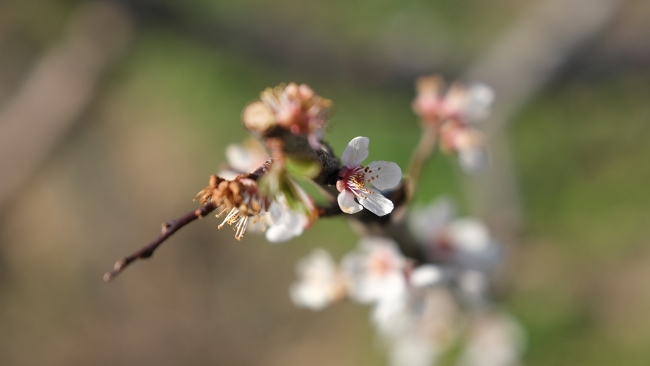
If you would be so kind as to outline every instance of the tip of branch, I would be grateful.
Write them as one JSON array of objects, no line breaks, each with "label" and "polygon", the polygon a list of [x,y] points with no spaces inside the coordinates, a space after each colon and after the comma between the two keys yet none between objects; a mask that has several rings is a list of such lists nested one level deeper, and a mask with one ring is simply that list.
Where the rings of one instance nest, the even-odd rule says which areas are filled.
[{"label": "tip of branch", "polygon": [[126,266],[127,262],[126,258],[122,258],[115,263],[114,266],[113,270],[106,272],[103,276],[103,280],[108,283],[109,282],[119,274],[125,266]]},{"label": "tip of branch", "polygon": [[111,281],[114,277],[116,275],[111,272],[106,272],[103,276],[103,281],[107,283]]}]

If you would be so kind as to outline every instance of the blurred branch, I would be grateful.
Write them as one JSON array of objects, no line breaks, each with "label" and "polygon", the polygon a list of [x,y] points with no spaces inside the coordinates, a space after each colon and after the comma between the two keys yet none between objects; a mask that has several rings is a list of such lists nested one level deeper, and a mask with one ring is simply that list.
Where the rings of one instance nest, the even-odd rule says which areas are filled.
[{"label": "blurred branch", "polygon": [[519,18],[494,44],[488,51],[464,76],[468,80],[484,82],[494,88],[497,98],[491,118],[485,125],[490,141],[492,164],[485,173],[466,180],[474,210],[488,221],[499,237],[510,242],[518,236],[522,222],[519,191],[512,165],[513,164],[505,128],[515,113],[560,71],[561,67],[576,55],[576,50],[601,32],[617,12],[621,4],[620,0],[544,0],[523,12]]},{"label": "blurred branch", "polygon": [[199,219],[207,215],[217,208],[211,203],[208,203],[174,220],[169,221],[162,224],[161,234],[151,242],[139,250],[128,256],[120,259],[115,263],[113,270],[105,273],[103,277],[105,282],[109,282],[125,269],[130,264],[139,259],[143,259],[150,258],[158,247],[178,230],[197,219]]},{"label": "blurred branch", "polygon": [[[287,66],[294,70],[300,70],[321,75],[348,75],[365,81],[397,84],[409,89],[415,77],[430,73],[432,69],[444,74],[455,74],[462,71],[463,64],[450,64],[430,59],[412,57],[392,58],[387,53],[377,52],[381,48],[375,45],[359,53],[358,46],[341,39],[330,39],[325,30],[304,27],[300,33],[282,26],[287,22],[267,14],[262,15],[252,9],[249,14],[257,21],[245,23],[231,23],[195,14],[191,8],[180,3],[138,0],[115,0],[130,7],[140,23],[162,26],[184,36],[203,43],[210,47],[225,48],[266,62]],[[564,42],[561,32],[566,29],[567,19],[573,19],[580,26],[590,23],[598,13],[620,1],[599,0],[563,1],[555,0],[555,2],[539,1],[528,10],[528,15],[519,19],[539,24],[557,18],[553,25],[560,25],[558,29],[547,28],[547,38],[554,39],[553,43]],[[570,50],[580,52],[578,66],[588,63],[592,67],[608,72],[633,65],[646,69],[650,50],[643,38],[625,33],[615,46],[615,55],[607,50],[607,45],[602,42],[588,49]],[[454,54],[452,48],[446,51],[450,60],[463,56]],[[535,45],[522,43],[525,53]],[[398,44],[408,44],[411,39],[394,41]],[[515,36],[517,27],[505,32]],[[543,14],[543,7],[551,10],[552,14]],[[645,35],[646,28],[642,28],[640,34]],[[534,19],[539,14],[543,19]],[[522,38],[529,37],[522,33]]]},{"label": "blurred branch", "polygon": [[68,36],[61,44],[49,50],[37,64],[16,93],[7,103],[0,112],[0,171],[4,177],[0,180],[0,206],[4,203],[26,182],[65,134],[74,124],[92,100],[100,78],[110,61],[121,53],[127,44],[131,31],[131,24],[128,14],[114,3],[100,2],[81,5],[74,13],[70,21]]},{"label": "blurred branch", "polygon": [[431,126],[423,126],[423,131],[419,142],[412,155],[408,170],[408,176],[406,186],[407,201],[411,200],[419,182],[422,170],[425,164],[431,156],[431,154],[435,151],[437,138],[436,128],[432,128]]}]

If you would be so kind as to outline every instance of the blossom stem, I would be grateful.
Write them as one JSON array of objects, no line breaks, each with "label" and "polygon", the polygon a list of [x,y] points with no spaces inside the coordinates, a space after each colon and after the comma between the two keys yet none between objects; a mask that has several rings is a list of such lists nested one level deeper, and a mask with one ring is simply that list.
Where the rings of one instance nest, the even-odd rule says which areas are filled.
[{"label": "blossom stem", "polygon": [[420,179],[424,164],[425,164],[435,150],[438,135],[436,127],[425,125],[419,142],[412,155],[408,170],[407,193],[407,202],[411,201]]},{"label": "blossom stem", "polygon": [[205,216],[216,209],[213,203],[210,202],[176,219],[163,223],[162,226],[161,233],[152,241],[148,244],[132,254],[126,257],[119,259],[115,264],[113,270],[105,273],[102,279],[106,282],[109,282],[125,269],[130,264],[139,259],[146,259],[151,257],[156,249],[173,234],[178,230],[188,224],[197,219]]}]

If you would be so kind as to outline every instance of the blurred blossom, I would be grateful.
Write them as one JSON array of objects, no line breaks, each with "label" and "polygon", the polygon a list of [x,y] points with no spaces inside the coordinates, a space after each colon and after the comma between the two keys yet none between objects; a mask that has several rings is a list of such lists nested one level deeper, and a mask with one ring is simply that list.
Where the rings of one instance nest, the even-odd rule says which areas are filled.
[{"label": "blurred blossom", "polygon": [[494,311],[490,311],[476,316],[471,320],[466,346],[460,359],[459,366],[512,366],[521,365],[520,361],[525,345],[524,332],[520,324],[513,318],[507,314]]},{"label": "blurred blossom", "polygon": [[324,129],[332,104],[330,100],[318,96],[308,85],[291,83],[287,85],[282,84],[273,88],[268,88],[260,94],[260,101],[253,102],[246,107],[242,114],[242,119],[246,127],[262,134],[275,125],[288,130],[294,134],[302,134],[306,136],[312,148],[320,149]]},{"label": "blurred blossom", "polygon": [[436,126],[440,126],[447,121],[455,120],[464,123],[472,123],[487,118],[494,98],[494,93],[491,88],[483,84],[476,84],[466,87],[458,83],[452,84],[445,93],[444,89],[445,85],[442,77],[436,75],[432,76],[421,77],[416,80],[416,88],[417,94],[412,106],[414,112],[420,116],[425,123]]},{"label": "blurred blossom", "polygon": [[456,216],[456,208],[452,199],[448,197],[444,196],[423,207],[412,210],[408,220],[409,227],[414,236],[420,243],[424,243],[437,240],[445,236],[445,232],[449,224]]},{"label": "blurred blossom", "polygon": [[449,121],[440,128],[440,141],[442,151],[451,154],[457,154],[461,168],[468,173],[472,173],[477,172],[486,167],[488,163],[488,153],[486,147],[484,135],[479,131],[464,124],[454,121]]},{"label": "blurred blossom", "polygon": [[369,139],[365,137],[356,137],[349,142],[341,157],[344,166],[339,173],[340,180],[335,184],[339,192],[338,201],[340,207],[343,212],[351,214],[361,211],[364,207],[379,216],[383,216],[391,212],[394,207],[393,203],[379,192],[369,189],[366,185],[370,184],[380,190],[393,188],[400,182],[402,175],[400,167],[395,162],[380,161],[372,162],[365,168],[361,164],[368,156]]},{"label": "blurred blossom", "polygon": [[353,300],[363,303],[373,303],[388,299],[402,297],[406,286],[405,272],[407,261],[393,240],[380,237],[368,237],[362,238],[357,249],[345,256],[342,260],[342,270],[348,282],[349,295]]},{"label": "blurred blossom", "polygon": [[444,274],[441,268],[437,266],[429,264],[425,264],[419,266],[412,271],[409,276],[409,285],[416,287],[421,287],[432,286],[441,282],[444,278]]},{"label": "blurred blossom", "polygon": [[304,213],[290,209],[283,195],[280,194],[270,206],[267,215],[267,220],[268,228],[265,235],[268,241],[275,243],[283,242],[295,237],[299,236],[303,233],[304,229],[308,223],[308,218]]},{"label": "blurred blossom", "polygon": [[450,242],[455,251],[454,259],[464,268],[469,268],[489,273],[498,265],[502,258],[503,250],[500,244],[491,236],[487,227],[479,220],[472,218],[461,218],[455,220],[449,225],[447,233]]},{"label": "blurred blossom", "polygon": [[444,92],[444,80],[439,76],[420,77],[416,82],[417,94],[412,106],[415,113],[421,117],[424,128],[438,132],[442,150],[447,153],[458,155],[460,166],[468,173],[478,172],[488,164],[488,157],[484,135],[470,125],[476,122],[485,119],[489,116],[494,97],[494,91],[489,87],[482,84],[475,84],[467,87],[457,83],[453,84]]},{"label": "blurred blossom", "polygon": [[[459,333],[460,308],[450,291],[444,287],[439,286],[431,288],[412,288],[401,298],[380,302],[373,311],[372,319],[384,341],[388,342],[391,355],[392,364],[402,366],[425,365],[432,364],[437,355],[447,350]],[[405,350],[410,350],[411,354],[407,354]]]},{"label": "blurred blossom", "polygon": [[457,288],[459,291],[458,295],[464,300],[467,305],[480,306],[486,304],[488,300],[488,293],[490,285],[490,280],[486,274],[475,270],[462,270],[457,272],[455,277]]},{"label": "blurred blossom", "polygon": [[390,353],[389,358],[391,366],[430,366],[437,355],[436,349],[429,340],[419,337],[403,337],[394,341],[389,350]]},{"label": "blurred blossom", "polygon": [[424,247],[426,253],[431,261],[455,265],[462,269],[475,270],[490,274],[501,261],[503,256],[503,250],[500,244],[491,235],[487,227],[479,220],[472,218],[455,218],[455,209],[451,200],[445,197],[437,200],[423,208],[415,209],[409,215],[409,226],[414,236]]},{"label": "blurred blossom", "polygon": [[247,173],[253,172],[264,164],[270,159],[269,155],[257,139],[249,138],[242,144],[231,144],[226,147],[226,157],[228,161],[229,168],[220,171],[218,175],[226,179],[234,179],[237,175]]},{"label": "blurred blossom", "polygon": [[334,260],[328,252],[322,249],[315,249],[307,256],[299,260],[296,265],[296,270],[299,280],[290,287],[290,298],[295,305],[313,310],[320,310],[324,308],[334,301],[341,299],[345,294],[345,285]]}]

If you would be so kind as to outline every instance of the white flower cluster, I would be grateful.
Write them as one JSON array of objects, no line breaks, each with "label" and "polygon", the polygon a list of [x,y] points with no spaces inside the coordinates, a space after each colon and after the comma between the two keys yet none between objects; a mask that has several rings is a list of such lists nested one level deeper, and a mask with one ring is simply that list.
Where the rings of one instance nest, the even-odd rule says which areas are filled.
[{"label": "white flower cluster", "polygon": [[413,234],[425,248],[432,264],[419,264],[406,258],[393,240],[383,237],[366,237],[361,239],[357,248],[343,257],[338,264],[328,252],[319,248],[299,261],[297,267],[298,280],[290,287],[290,296],[295,305],[313,310],[321,310],[330,304],[347,298],[355,302],[372,306],[371,321],[389,353],[390,364],[394,366],[421,366],[432,365],[439,359],[456,353],[456,363],[460,366],[518,366],[523,347],[523,334],[517,322],[510,316],[496,309],[489,301],[488,291],[493,270],[501,258],[500,245],[491,238],[485,226],[475,219],[455,219],[453,206],[449,200],[443,199],[426,208],[415,211],[410,215]]},{"label": "white flower cluster", "polygon": [[454,82],[446,91],[444,80],[438,76],[429,76],[419,78],[416,83],[417,95],[412,106],[414,112],[420,116],[425,127],[434,129],[439,136],[442,150],[457,155],[461,167],[468,172],[474,172],[483,168],[487,165],[488,159],[484,135],[475,128],[476,123],[488,117],[495,97],[494,91],[485,84],[477,84],[466,86]]},{"label": "white flower cluster", "polygon": [[[475,218],[456,218],[455,207],[449,199],[443,198],[426,207],[376,220],[377,232],[399,238],[400,244],[388,237],[364,236],[355,250],[347,254],[338,262],[325,250],[317,249],[296,264],[298,279],[290,288],[290,298],[297,306],[317,311],[344,299],[371,306],[371,321],[388,353],[391,366],[428,366],[440,360],[460,366],[518,366],[524,346],[523,332],[513,317],[496,308],[489,296],[494,286],[497,268],[504,258],[502,245],[492,237],[487,227]],[[296,175],[312,179],[319,174],[302,161],[283,152],[283,141],[273,138],[265,141],[274,158],[254,139],[243,145],[232,145],[227,148],[228,168],[211,178],[209,187],[198,193],[202,203],[211,202],[228,214],[224,222],[234,226],[239,240],[251,220],[251,229],[263,231],[270,242],[282,242],[298,236],[318,217],[336,213],[356,214],[365,209],[378,216],[388,216],[398,204],[404,207],[410,198],[409,184],[417,182],[422,165],[438,142],[442,151],[457,155],[464,170],[474,171],[486,165],[487,155],[484,135],[473,126],[474,122],[487,118],[495,93],[488,87],[480,84],[467,87],[456,83],[446,89],[440,76],[419,78],[413,109],[421,119],[424,136],[414,154],[409,171],[410,180],[401,185],[402,171],[395,162],[377,161],[362,165],[369,155],[369,138],[361,136],[352,139],[343,152],[338,173],[327,171],[320,187],[332,185],[336,180],[337,200],[326,207],[317,207],[295,181]],[[330,153],[321,139],[332,102],[316,95],[308,86],[291,83],[263,91],[260,100],[247,105],[242,117],[245,127],[263,137],[268,130],[290,132],[289,136],[303,135],[314,151]],[[417,253],[418,261],[405,257],[404,253]],[[407,231],[405,236],[395,235],[392,229]],[[359,215],[360,221],[370,216]]]}]

